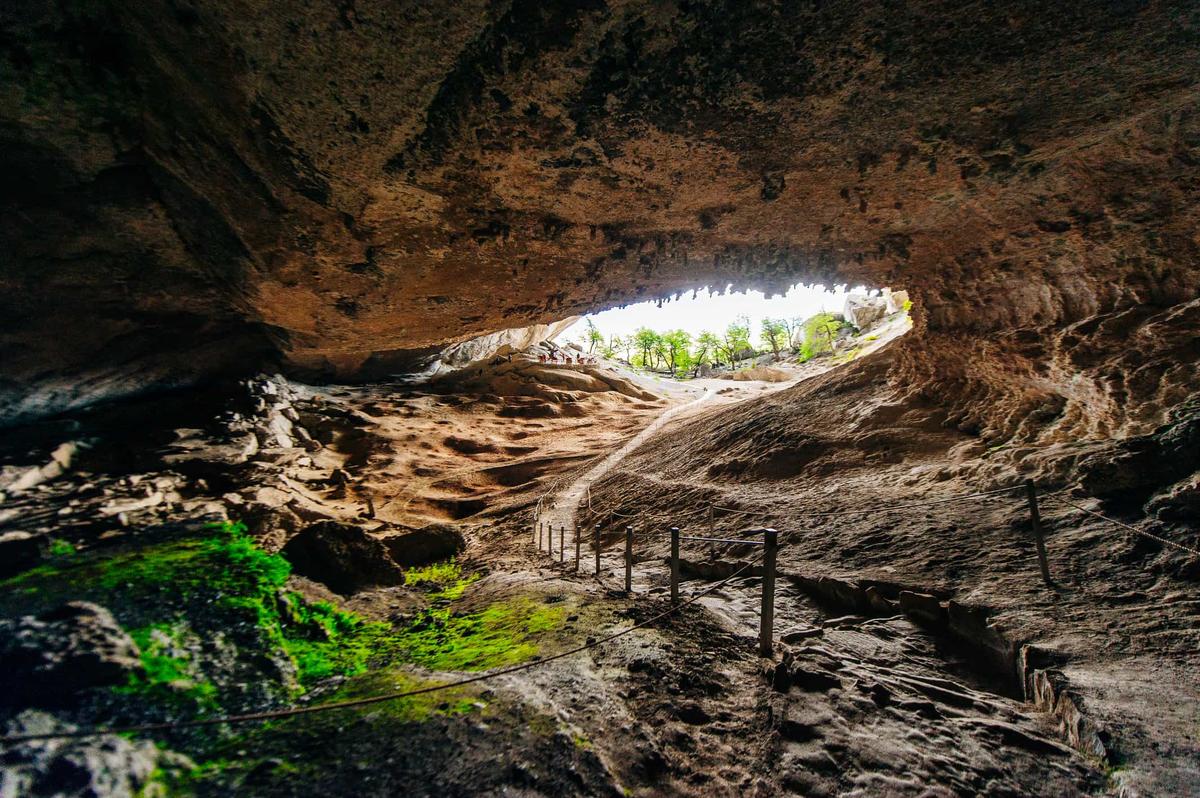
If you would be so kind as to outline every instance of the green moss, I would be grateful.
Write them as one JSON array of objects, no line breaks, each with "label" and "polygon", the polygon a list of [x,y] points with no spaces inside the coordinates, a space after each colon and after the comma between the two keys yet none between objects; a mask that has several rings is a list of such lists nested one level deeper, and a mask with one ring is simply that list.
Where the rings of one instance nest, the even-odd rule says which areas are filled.
[{"label": "green moss", "polygon": [[184,650],[183,639],[187,633],[186,625],[161,623],[128,630],[140,650],[144,673],[131,676],[128,684],[113,689],[116,694],[134,695],[170,706],[176,709],[199,713],[213,711],[219,708],[218,691],[215,685],[204,679],[198,666],[189,656],[175,652]]},{"label": "green moss", "polygon": [[[117,592],[124,602],[157,597],[167,590],[177,598],[189,598],[198,594],[253,595],[274,591],[286,581],[291,567],[282,557],[265,553],[256,546],[243,525],[226,523],[207,527],[202,535],[179,538],[140,548],[86,558],[73,558],[66,562],[47,563],[0,582],[0,594],[12,592],[41,596],[43,604],[73,598],[85,598],[102,601]],[[0,609],[8,610],[7,603],[0,598]]]},{"label": "green moss", "polygon": [[[337,674],[349,680],[321,701],[336,701],[420,688],[433,684],[401,669],[412,664],[436,671],[469,671],[512,665],[538,656],[547,636],[562,626],[569,609],[528,597],[511,598],[458,613],[455,603],[478,577],[452,561],[409,572],[409,584],[426,589],[431,605],[414,620],[397,625],[369,620],[327,602],[311,602],[283,589],[291,569],[284,558],[261,551],[239,523],[195,530],[136,548],[83,551],[0,582],[0,610],[40,611],[70,599],[87,598],[109,606],[140,647],[144,671],[127,684],[104,693],[117,713],[138,712],[152,718],[183,718],[229,712],[237,695],[225,695],[228,663],[207,660],[205,638],[222,636],[221,650],[236,654],[237,682],[244,682],[247,668],[263,667],[261,679],[280,681],[279,670],[255,664],[285,655],[295,664],[297,681],[271,687],[282,700]],[[346,711],[360,718],[382,719],[393,726],[379,731],[390,734],[397,723],[418,723],[434,715],[456,715],[478,706],[473,693],[453,688]],[[217,728],[198,736],[192,754],[205,763],[195,774],[167,779],[172,794],[189,792],[196,785],[229,783],[221,747],[231,738]],[[307,734],[316,727],[314,717],[300,717],[254,730],[250,742],[269,740],[272,728]],[[234,768],[244,776],[252,765],[241,760]]]},{"label": "green moss", "polygon": [[49,552],[50,556],[57,558],[69,557],[75,553],[75,547],[67,541],[57,538],[50,539]]},{"label": "green moss", "polygon": [[432,564],[423,568],[407,570],[405,574],[405,586],[433,589],[430,599],[436,602],[459,600],[468,586],[478,579],[478,574],[473,574],[463,577],[460,565],[452,558],[446,561]]},{"label": "green moss", "polygon": [[514,664],[528,660],[539,653],[537,637],[561,627],[567,614],[565,607],[544,605],[524,597],[493,603],[481,611],[460,615],[438,608],[426,610],[404,634],[404,645],[408,660],[432,670],[482,670]]}]

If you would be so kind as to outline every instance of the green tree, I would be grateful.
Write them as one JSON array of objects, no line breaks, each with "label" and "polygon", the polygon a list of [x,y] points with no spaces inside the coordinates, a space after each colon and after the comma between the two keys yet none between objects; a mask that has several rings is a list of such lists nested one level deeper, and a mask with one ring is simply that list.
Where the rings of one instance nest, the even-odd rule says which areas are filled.
[{"label": "green tree", "polygon": [[691,335],[684,330],[678,329],[663,333],[660,338],[667,366],[672,374],[686,373],[690,363]]},{"label": "green tree", "polygon": [[750,327],[748,317],[741,316],[728,325],[721,340],[719,350],[721,355],[727,359],[731,367],[734,367],[741,354],[748,350],[753,351],[750,341]]},{"label": "green tree", "polygon": [[623,337],[614,335],[609,337],[606,343],[600,344],[600,352],[601,356],[607,359],[615,359],[622,350],[624,342]]},{"label": "green tree", "polygon": [[793,351],[797,351],[800,346],[800,340],[803,327],[803,319],[800,317],[783,318],[779,320],[784,326],[787,333],[787,347]]},{"label": "green tree", "polygon": [[803,325],[803,341],[800,352],[801,360],[805,361],[822,354],[833,354],[835,337],[844,324],[840,317],[827,313],[822,312],[806,320]]},{"label": "green tree", "polygon": [[760,336],[762,341],[772,352],[777,359],[782,351],[788,344],[789,336],[788,330],[783,320],[779,319],[764,318],[761,323],[761,329]]},{"label": "green tree", "polygon": [[708,331],[702,331],[695,340],[695,351],[692,356],[693,376],[698,376],[701,367],[717,363],[718,351],[722,342],[716,335]]},{"label": "green tree", "polygon": [[641,366],[645,368],[652,368],[652,355],[660,341],[660,337],[658,333],[648,328],[643,327],[635,331],[633,338],[635,346],[639,350],[641,358]]},{"label": "green tree", "polygon": [[605,340],[602,333],[590,318],[585,318],[586,327],[584,340],[586,344],[588,353],[593,354],[598,346],[603,346]]}]

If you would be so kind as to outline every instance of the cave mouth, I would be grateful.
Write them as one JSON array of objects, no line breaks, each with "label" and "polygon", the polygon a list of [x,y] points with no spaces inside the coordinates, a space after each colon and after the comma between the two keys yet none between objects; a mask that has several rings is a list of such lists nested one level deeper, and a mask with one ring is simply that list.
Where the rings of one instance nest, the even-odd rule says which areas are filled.
[{"label": "cave mouth", "polygon": [[[0,426],[44,420],[0,435],[0,714],[4,734],[264,711],[423,686],[536,658],[555,673],[354,712],[299,716],[282,727],[209,731],[5,749],[4,785],[55,792],[55,777],[130,795],[158,791],[147,774],[171,772],[210,795],[321,793],[763,794],[1092,793],[1193,794],[1196,783],[1196,585],[1200,578],[1200,113],[1200,3],[1067,0],[1047,15],[1032,3],[751,2],[387,3],[51,3],[17,0],[0,18],[0,167],[17,178],[0,190]],[[737,534],[748,511],[789,534],[781,565],[857,602],[851,619],[822,617],[798,601],[787,650],[793,698],[763,683],[763,663],[742,645],[754,585],[725,625],[698,610],[587,658],[540,659],[658,611],[665,587],[659,562],[641,561],[646,590],[630,597],[566,566],[562,532],[595,497],[580,481],[621,451],[619,466],[593,481],[649,515]],[[759,321],[649,322],[641,345],[594,315],[560,338],[571,317],[699,286],[786,290],[798,277],[824,285],[894,286],[912,292],[914,333],[892,347],[866,323],[807,314],[781,353],[763,343]],[[976,630],[985,649],[1028,666],[1041,719],[948,684],[939,666],[888,674],[911,630],[865,612],[894,610],[885,586],[935,624]],[[1019,498],[926,513],[912,498],[1022,488],[1027,478],[1060,501],[1042,511],[1053,589],[1033,567],[1037,518]],[[533,553],[529,517],[557,497],[558,562]],[[812,521],[885,504],[890,512]],[[946,659],[923,645],[913,659]]]},{"label": "cave mouth", "polygon": [[911,330],[910,301],[903,290],[796,283],[776,294],[754,289],[734,289],[733,283],[719,283],[674,294],[666,298],[625,305],[587,314],[566,328],[550,327],[553,343],[645,373],[679,379],[735,373],[749,379],[760,378],[783,381],[788,374],[780,369],[809,365],[795,377],[812,376],[816,367],[842,365],[874,350]]}]

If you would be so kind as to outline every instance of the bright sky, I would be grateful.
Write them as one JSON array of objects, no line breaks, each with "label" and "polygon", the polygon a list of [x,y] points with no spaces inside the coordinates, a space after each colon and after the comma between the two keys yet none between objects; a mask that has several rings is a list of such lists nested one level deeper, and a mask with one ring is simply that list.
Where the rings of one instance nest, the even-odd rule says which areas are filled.
[{"label": "bright sky", "polygon": [[[609,310],[588,316],[606,337],[614,335],[626,336],[642,326],[658,331],[682,329],[694,335],[704,330],[719,332],[740,316],[747,316],[751,323],[752,340],[757,343],[761,318],[807,318],[822,311],[841,312],[846,293],[864,293],[868,290],[860,286],[849,291],[845,285],[827,289],[823,286],[796,285],[785,295],[767,299],[760,290],[741,293],[709,294],[708,289],[701,289],[694,300],[690,291],[677,300],[663,303],[661,308],[653,301]],[[582,320],[558,336],[561,341],[576,340],[584,333]]]}]

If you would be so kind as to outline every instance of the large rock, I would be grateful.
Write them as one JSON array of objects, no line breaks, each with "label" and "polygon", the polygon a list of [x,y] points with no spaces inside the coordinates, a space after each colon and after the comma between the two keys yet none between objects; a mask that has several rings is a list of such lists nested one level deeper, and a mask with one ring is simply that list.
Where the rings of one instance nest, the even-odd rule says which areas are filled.
[{"label": "large rock", "polygon": [[450,558],[463,550],[465,543],[462,533],[452,526],[441,524],[432,524],[425,527],[401,534],[381,539],[395,562],[405,567],[418,566]]},{"label": "large rock", "polygon": [[865,329],[888,314],[886,298],[857,294],[850,294],[846,297],[843,311],[843,315],[846,320],[861,330]]},{"label": "large rock", "polygon": [[88,602],[74,601],[41,615],[0,621],[0,679],[4,683],[0,690],[0,701],[16,705],[54,705],[67,701],[78,691],[89,688],[125,684],[131,675],[141,671],[140,653],[136,645],[106,608]]},{"label": "large rock", "polygon": [[380,540],[373,537],[358,526],[331,521],[320,521],[307,527],[289,541],[282,549],[282,554],[288,559],[296,573],[322,583],[338,594],[347,595],[369,587],[403,584],[403,570],[393,559],[388,547]]},{"label": "large rock", "polygon": [[884,289],[883,294],[886,301],[886,314],[892,314],[904,310],[910,299],[907,291],[893,291],[890,289]]},{"label": "large rock", "polygon": [[26,531],[14,530],[0,535],[0,578],[8,577],[33,567],[42,559],[48,548],[46,535],[35,535]]},{"label": "large rock", "polygon": [[[148,789],[157,774],[190,771],[195,765],[185,756],[160,748],[150,741],[131,741],[112,734],[91,738],[34,740],[7,746],[0,755],[0,796],[7,798],[21,796],[43,796],[57,798],[127,798],[158,794]],[[41,711],[27,710],[10,721],[5,728],[6,735],[49,734],[73,731],[77,728]]]},{"label": "large rock", "polygon": [[519,352],[555,338],[578,321],[579,316],[572,316],[560,321],[547,324],[539,324],[502,330],[452,345],[442,352],[439,359],[442,365],[454,367],[462,366],[473,361],[487,359],[496,355]]}]

